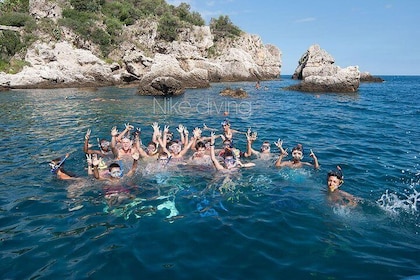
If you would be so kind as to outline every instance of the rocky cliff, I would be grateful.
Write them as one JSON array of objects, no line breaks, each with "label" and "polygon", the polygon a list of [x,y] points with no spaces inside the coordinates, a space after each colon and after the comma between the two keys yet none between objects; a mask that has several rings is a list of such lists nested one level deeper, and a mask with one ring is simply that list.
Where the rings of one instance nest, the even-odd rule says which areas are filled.
[{"label": "rocky cliff", "polygon": [[[182,87],[206,87],[212,82],[274,79],[279,77],[281,66],[281,52],[277,47],[270,45],[264,45],[259,36],[244,33],[236,38],[215,41],[209,26],[196,26],[179,30],[179,37],[177,41],[168,42],[157,39],[157,22],[150,20],[138,20],[135,24],[124,27],[122,37],[126,39],[110,53],[106,61],[115,61],[110,64],[99,58],[98,46],[89,41],[82,40],[71,30],[61,27],[59,31],[61,40],[57,41],[44,34],[43,39],[34,43],[28,48],[24,60],[30,64],[17,74],[10,74],[0,73],[0,86],[14,88],[61,87],[76,87],[114,85],[125,83],[137,82],[140,86],[139,92],[143,94],[160,94],[153,90],[152,83],[157,78],[173,78],[181,83]],[[60,1],[36,0],[30,0],[30,15],[38,20],[47,18],[57,21],[61,16]]]}]

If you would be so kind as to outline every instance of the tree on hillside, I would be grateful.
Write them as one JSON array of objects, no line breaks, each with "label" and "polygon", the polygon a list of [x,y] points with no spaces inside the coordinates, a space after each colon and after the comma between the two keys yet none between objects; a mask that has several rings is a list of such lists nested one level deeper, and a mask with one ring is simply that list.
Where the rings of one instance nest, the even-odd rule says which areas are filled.
[{"label": "tree on hillside", "polygon": [[221,15],[218,19],[212,18],[211,17],[210,24],[210,28],[212,32],[214,35],[215,41],[217,41],[222,38],[229,37],[231,38],[239,36],[242,32],[239,28],[233,24],[228,16],[226,14],[225,16]]}]

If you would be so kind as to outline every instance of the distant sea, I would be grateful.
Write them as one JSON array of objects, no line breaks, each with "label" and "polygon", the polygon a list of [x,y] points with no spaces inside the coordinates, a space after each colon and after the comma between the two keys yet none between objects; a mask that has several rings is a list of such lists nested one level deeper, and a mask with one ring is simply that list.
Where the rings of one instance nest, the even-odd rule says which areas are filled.
[{"label": "distant sea", "polygon": [[[79,89],[15,90],[0,93],[2,147],[0,151],[0,224],[1,252],[0,279],[401,279],[408,277],[420,278],[420,76],[382,76],[384,83],[362,83],[357,93],[346,94],[293,92],[282,89],[296,82],[286,77],[273,81],[262,81],[260,90],[256,90],[253,83],[217,83],[206,89],[193,89],[178,97],[164,98],[138,96],[135,89],[107,87],[95,91]],[[87,129],[93,130],[90,142],[96,149],[98,138],[110,139],[110,129],[116,125],[121,132],[126,122],[140,128],[144,145],[150,140],[152,132],[151,124],[168,125],[177,139],[177,124],[183,124],[190,130],[205,125],[221,130],[221,122],[227,117],[233,128],[243,132],[250,128],[259,134],[253,146],[257,151],[263,142],[283,139],[283,146],[290,149],[298,143],[304,146],[304,161],[311,161],[309,154],[311,148],[321,163],[321,170],[276,168],[273,164],[278,151],[272,144],[273,159],[268,161],[250,158],[257,166],[229,175],[229,190],[222,187],[227,175],[219,174],[211,168],[185,165],[156,171],[141,160],[136,175],[128,183],[136,186],[136,198],[118,207],[106,207],[102,184],[87,175],[83,143]],[[345,177],[342,189],[361,199],[356,209],[331,204],[326,198],[326,173],[337,166],[341,166]],[[77,182],[58,181],[49,171],[49,160],[71,153],[63,166],[83,179]],[[248,99],[234,99],[220,96],[219,91],[227,87],[242,88],[250,94]],[[234,134],[234,146],[245,151],[246,143],[244,134]]]}]

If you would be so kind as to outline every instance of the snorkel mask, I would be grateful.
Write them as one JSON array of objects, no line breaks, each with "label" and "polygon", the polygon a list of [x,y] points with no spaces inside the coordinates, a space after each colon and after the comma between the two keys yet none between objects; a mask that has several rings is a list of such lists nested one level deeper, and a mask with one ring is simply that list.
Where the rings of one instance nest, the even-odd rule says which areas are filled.
[{"label": "snorkel mask", "polygon": [[301,144],[299,144],[293,148],[292,151],[292,157],[297,160],[302,160],[303,158],[303,148]]},{"label": "snorkel mask", "polygon": [[269,153],[270,149],[270,144],[266,143],[265,143],[261,146],[260,150],[261,152],[268,151]]},{"label": "snorkel mask", "polygon": [[226,157],[224,160],[224,162],[226,166],[226,167],[231,168],[235,166],[236,165],[236,161],[234,157]]},{"label": "snorkel mask", "polygon": [[122,176],[123,175],[121,170],[114,170],[109,173],[112,178],[121,178]]},{"label": "snorkel mask", "polygon": [[109,141],[101,141],[100,143],[100,147],[102,150],[106,150],[109,149],[110,143]]}]

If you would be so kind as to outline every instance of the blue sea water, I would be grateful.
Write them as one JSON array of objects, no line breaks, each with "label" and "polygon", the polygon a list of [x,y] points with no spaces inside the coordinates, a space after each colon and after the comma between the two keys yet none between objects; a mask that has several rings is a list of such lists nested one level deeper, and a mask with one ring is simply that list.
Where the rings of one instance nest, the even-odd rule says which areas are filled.
[{"label": "blue sea water", "polygon": [[[420,76],[384,76],[384,83],[363,83],[355,94],[315,94],[287,91],[282,88],[296,82],[285,77],[276,81],[262,82],[262,89],[256,90],[253,83],[213,84],[210,88],[189,90],[181,97],[159,98],[138,96],[135,89],[107,87],[93,91],[85,89],[17,90],[0,93],[2,148],[0,152],[0,225],[1,250],[0,279],[145,279],[372,279],[400,279],[411,276],[420,279]],[[204,124],[218,129],[226,111],[233,128],[244,131],[249,127],[258,132],[255,149],[265,140],[273,142],[280,138],[289,149],[301,142],[305,150],[305,161],[310,161],[309,150],[313,150],[321,164],[320,170],[304,169],[296,170],[275,168],[272,161],[250,160],[256,163],[255,167],[242,170],[231,178],[233,187],[227,191],[219,192],[224,177],[211,169],[186,166],[157,171],[147,170],[143,161],[132,181],[138,188],[136,200],[117,208],[106,208],[100,183],[86,175],[85,155],[82,150],[86,129],[92,129],[91,143],[96,144],[96,138],[109,138],[111,128],[116,125],[121,131],[127,122],[142,129],[142,139],[146,144],[151,136],[153,122],[169,126],[176,136],[175,127],[181,123],[191,130]],[[355,209],[331,205],[326,199],[326,173],[338,165],[342,167],[345,177],[342,189],[362,199]],[[59,181],[50,173],[48,161],[70,152],[65,168],[82,177],[80,183]],[[226,87],[246,89],[250,96],[244,100],[219,96],[220,90]],[[238,133],[235,137],[235,147],[245,150],[245,136]]]}]

